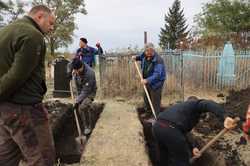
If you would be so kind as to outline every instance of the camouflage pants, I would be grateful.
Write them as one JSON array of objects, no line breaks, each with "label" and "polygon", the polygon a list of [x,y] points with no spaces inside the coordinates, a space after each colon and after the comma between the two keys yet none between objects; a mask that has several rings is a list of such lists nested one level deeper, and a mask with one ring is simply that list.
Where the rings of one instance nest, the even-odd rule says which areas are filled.
[{"label": "camouflage pants", "polygon": [[55,158],[55,153],[53,141],[51,132],[49,128],[47,112],[41,103],[33,106],[27,105],[20,105],[4,102],[6,103],[0,103],[0,166],[18,166],[20,161],[20,160],[24,159],[28,166],[53,166]]},{"label": "camouflage pants", "polygon": [[92,128],[92,125],[93,121],[92,123],[91,109],[91,105],[93,101],[94,100],[88,97],[86,98],[82,101],[82,102],[79,107],[79,109],[80,113],[79,111],[82,121],[82,125],[86,128]]}]

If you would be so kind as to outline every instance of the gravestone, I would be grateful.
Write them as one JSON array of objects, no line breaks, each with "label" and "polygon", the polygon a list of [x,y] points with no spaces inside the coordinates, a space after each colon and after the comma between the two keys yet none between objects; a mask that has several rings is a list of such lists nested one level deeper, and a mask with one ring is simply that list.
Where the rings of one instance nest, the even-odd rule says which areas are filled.
[{"label": "gravestone", "polygon": [[224,49],[222,54],[220,58],[218,71],[217,76],[217,83],[223,86],[225,86],[234,85],[235,79],[235,53],[232,44],[229,42],[227,42],[224,47]]}]

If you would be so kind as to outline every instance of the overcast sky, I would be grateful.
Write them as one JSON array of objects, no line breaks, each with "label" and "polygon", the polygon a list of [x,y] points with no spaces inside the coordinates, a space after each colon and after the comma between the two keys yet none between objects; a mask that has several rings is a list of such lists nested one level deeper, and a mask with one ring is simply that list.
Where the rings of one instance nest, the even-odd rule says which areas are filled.
[{"label": "overcast sky", "polygon": [[[107,50],[119,48],[126,48],[131,45],[133,47],[137,45],[142,48],[143,44],[143,32],[146,31],[148,32],[148,41],[152,42],[156,45],[158,45],[160,28],[164,26],[164,15],[168,10],[169,7],[171,7],[174,0],[85,0],[86,5],[87,15],[77,15],[76,21],[79,29],[75,31],[74,43],[69,46],[68,51],[74,51],[78,47],[79,37],[86,37],[88,40],[90,45],[94,46],[97,41],[100,41],[104,49]],[[212,1],[210,0],[182,0],[181,4],[184,9],[186,19],[188,24],[192,25],[193,20],[193,16],[201,11],[202,4]]]},{"label": "overcast sky", "polygon": [[[94,46],[97,41],[101,42],[102,45],[105,51],[106,50],[121,48],[128,48],[130,45],[132,48],[136,46],[143,47],[143,40],[144,31],[148,31],[148,41],[153,43],[157,46],[159,42],[159,38],[160,28],[164,26],[164,15],[168,12],[168,8],[172,6],[174,0],[85,0],[87,15],[78,14],[76,17],[76,21],[78,28],[74,33],[74,42],[69,46],[68,51],[73,52],[78,48],[79,42],[79,37],[85,37],[89,40],[89,45]],[[192,27],[194,15],[201,11],[202,4],[212,1],[210,0],[181,0],[181,5],[184,10],[185,16],[190,29]],[[31,2],[31,0],[17,0],[24,2]]]}]

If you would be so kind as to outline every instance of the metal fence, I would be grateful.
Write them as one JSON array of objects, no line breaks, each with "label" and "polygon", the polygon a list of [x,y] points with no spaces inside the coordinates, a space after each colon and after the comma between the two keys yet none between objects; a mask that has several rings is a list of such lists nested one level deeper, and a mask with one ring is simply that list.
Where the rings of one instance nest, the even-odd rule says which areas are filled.
[{"label": "metal fence", "polygon": [[[164,86],[163,95],[169,95],[173,101],[180,100],[184,98],[185,93],[195,91],[212,91],[210,90],[219,91],[233,89],[237,90],[247,88],[250,84],[250,52],[236,52],[235,57],[235,61],[234,80],[228,83],[221,80],[218,74],[221,56],[221,52],[164,52],[160,54],[165,63],[167,72],[167,79]],[[136,72],[135,67],[131,59],[132,54],[118,54],[114,55],[107,55],[99,57],[100,65],[100,83],[103,97],[112,97],[119,96],[128,98],[137,95],[141,95],[142,91],[142,87],[140,83],[138,75]]]},{"label": "metal fence", "polygon": [[187,90],[212,90],[221,91],[225,90],[232,89],[238,90],[247,88],[250,84],[250,65],[249,67],[250,61],[250,52],[236,52],[234,59],[235,59],[234,70],[234,77],[232,81],[227,82],[219,77],[219,71],[221,56],[221,52],[203,53],[197,53],[191,52],[193,53],[183,53],[183,59],[184,63],[183,70],[184,74],[183,75],[184,88]]},{"label": "metal fence", "polygon": [[[118,54],[116,55],[110,55],[100,56],[99,59],[100,81],[101,91],[103,97],[114,97],[118,96],[128,98],[142,95],[143,89],[137,72],[136,71],[135,66],[131,58],[133,54]],[[182,68],[183,64],[183,59],[181,54],[177,53],[173,54],[164,54],[164,58],[163,58],[167,68],[168,78],[164,85],[163,91],[163,95],[167,94],[172,96],[172,100],[176,101],[177,100],[182,100],[183,96]]]}]

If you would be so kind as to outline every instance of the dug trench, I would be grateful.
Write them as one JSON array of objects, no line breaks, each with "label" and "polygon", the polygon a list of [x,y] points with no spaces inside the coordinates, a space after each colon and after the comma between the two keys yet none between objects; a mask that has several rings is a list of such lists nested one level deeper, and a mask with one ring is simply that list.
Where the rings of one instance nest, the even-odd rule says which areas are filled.
[{"label": "dug trench", "polygon": [[[76,141],[76,137],[78,137],[78,134],[74,116],[73,109],[73,105],[71,104],[66,104],[57,100],[55,101],[49,101],[44,103],[49,113],[49,121],[52,131],[55,145],[56,155],[56,160],[62,163],[68,164],[79,163],[82,155],[84,151],[81,145]],[[104,103],[93,103],[91,107],[90,108],[92,120],[92,124],[91,125],[94,130],[95,124],[96,124],[98,119],[104,108]],[[81,117],[80,120],[80,126],[83,132],[84,127],[83,123],[81,121]],[[86,142],[83,143],[86,144],[88,140],[91,136],[91,134],[90,134],[86,136]]]},{"label": "dug trench", "polygon": [[[250,166],[249,155],[249,147],[241,136],[242,134],[240,127],[244,118],[250,99],[249,92],[250,94],[250,88],[237,92],[232,90],[226,98],[226,102],[221,105],[225,108],[227,114],[233,117],[241,117],[241,122],[236,129],[225,135],[221,138],[206,151],[203,154],[199,159],[194,162],[193,166]],[[192,131],[190,135],[191,135],[198,145],[200,149],[210,140],[223,129],[223,123],[218,120],[214,115],[209,113],[202,117],[200,121],[197,125]],[[158,146],[153,136],[152,131],[152,125],[150,119],[154,118],[150,113],[146,113],[143,108],[137,108],[138,117],[143,127],[144,136],[146,149],[153,166],[159,166],[159,153]],[[164,108],[164,110],[168,108]]]}]

